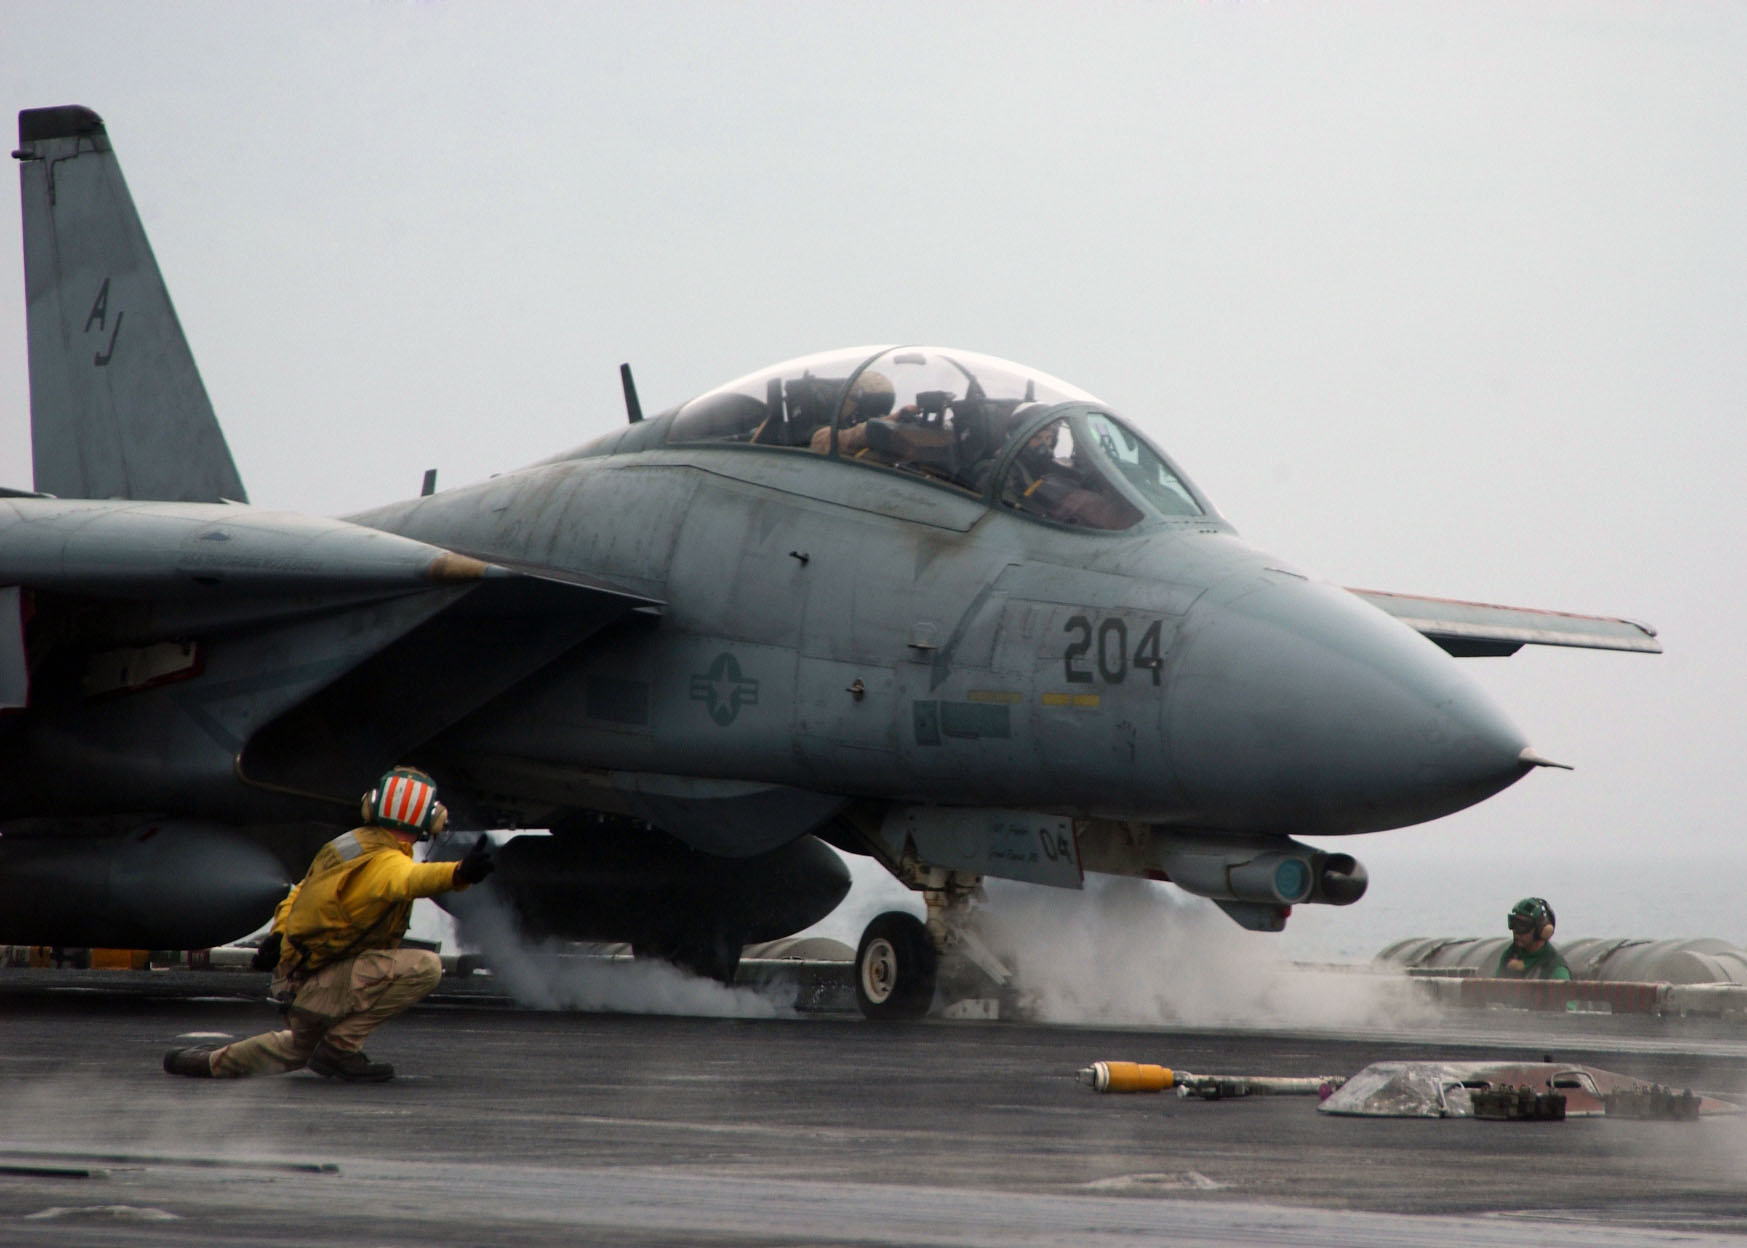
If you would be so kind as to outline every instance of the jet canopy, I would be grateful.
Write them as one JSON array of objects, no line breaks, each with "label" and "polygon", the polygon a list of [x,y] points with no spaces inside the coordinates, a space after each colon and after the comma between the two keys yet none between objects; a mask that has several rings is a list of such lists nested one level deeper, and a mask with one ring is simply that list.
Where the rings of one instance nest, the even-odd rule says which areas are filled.
[{"label": "jet canopy", "polygon": [[688,402],[676,412],[665,434],[669,444],[721,443],[810,453],[910,475],[979,496],[996,505],[1055,524],[1111,531],[1128,529],[1148,519],[1205,515],[1209,507],[1168,460],[1094,396],[1037,370],[971,352],[928,347],[850,348],[804,357],[742,377]]}]

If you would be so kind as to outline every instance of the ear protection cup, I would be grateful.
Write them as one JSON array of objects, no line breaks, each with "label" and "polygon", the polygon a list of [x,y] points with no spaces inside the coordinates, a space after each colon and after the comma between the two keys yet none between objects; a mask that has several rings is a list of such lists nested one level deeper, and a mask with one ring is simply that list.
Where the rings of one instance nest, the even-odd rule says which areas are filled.
[{"label": "ear protection cup", "polygon": [[1540,930],[1539,939],[1543,941],[1550,940],[1555,931],[1556,918],[1552,906],[1543,898],[1537,898],[1546,915],[1546,922]]}]

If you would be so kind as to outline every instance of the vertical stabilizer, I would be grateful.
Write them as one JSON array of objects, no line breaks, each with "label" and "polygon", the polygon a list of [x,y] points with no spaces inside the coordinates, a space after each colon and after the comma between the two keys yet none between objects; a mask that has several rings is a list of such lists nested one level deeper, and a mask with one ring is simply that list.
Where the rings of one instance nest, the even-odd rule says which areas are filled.
[{"label": "vertical stabilizer", "polygon": [[27,296],[33,459],[36,490],[68,498],[123,498],[172,501],[246,501],[245,493],[100,118],[87,108],[68,106],[19,113],[19,151]]}]

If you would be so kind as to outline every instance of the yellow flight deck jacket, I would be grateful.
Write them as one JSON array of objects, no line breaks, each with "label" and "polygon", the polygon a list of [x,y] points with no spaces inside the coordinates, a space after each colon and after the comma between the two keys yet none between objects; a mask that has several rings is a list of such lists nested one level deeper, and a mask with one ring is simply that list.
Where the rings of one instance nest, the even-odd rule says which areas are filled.
[{"label": "yellow flight deck jacket", "polygon": [[282,934],[284,943],[279,970],[280,975],[307,974],[365,950],[397,947],[408,925],[413,900],[467,887],[455,880],[458,862],[417,863],[413,860],[411,845],[385,828],[365,825],[335,838],[317,852],[303,880],[295,885],[276,909],[273,928]]}]

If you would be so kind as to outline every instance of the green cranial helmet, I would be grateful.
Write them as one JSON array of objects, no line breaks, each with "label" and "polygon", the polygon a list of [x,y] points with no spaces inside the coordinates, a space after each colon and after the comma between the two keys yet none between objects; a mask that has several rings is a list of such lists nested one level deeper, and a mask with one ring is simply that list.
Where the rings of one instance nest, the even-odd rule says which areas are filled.
[{"label": "green cranial helmet", "polygon": [[1513,932],[1528,932],[1537,930],[1543,927],[1556,924],[1552,908],[1545,899],[1536,897],[1527,897],[1514,904],[1507,917],[1508,925]]}]

